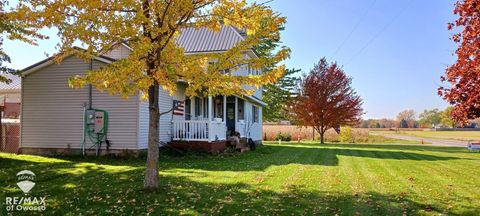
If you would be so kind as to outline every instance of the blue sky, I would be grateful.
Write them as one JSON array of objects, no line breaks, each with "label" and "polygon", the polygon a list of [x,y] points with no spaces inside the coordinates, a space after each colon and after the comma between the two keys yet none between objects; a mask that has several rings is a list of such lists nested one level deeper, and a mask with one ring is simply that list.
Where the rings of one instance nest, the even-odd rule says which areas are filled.
[{"label": "blue sky", "polygon": [[[452,55],[456,45],[449,39],[451,32],[447,31],[447,23],[454,20],[452,13],[454,1],[446,0],[400,0],[396,1],[386,0],[276,0],[268,4],[288,18],[286,29],[282,34],[282,43],[292,49],[291,58],[285,62],[288,68],[298,68],[307,73],[321,57],[337,61],[353,79],[353,86],[364,100],[365,118],[379,118],[383,117],[394,118],[399,111],[410,108],[420,112],[424,109],[437,108],[444,109],[447,105],[436,93],[436,89],[440,85],[439,78],[444,72],[446,66],[452,63],[455,59]],[[44,31],[52,38],[47,41],[41,41],[37,47],[23,44],[19,42],[5,41],[5,48],[12,58],[12,67],[19,69],[26,67],[45,58],[46,53],[51,54],[55,51],[56,37],[53,31]]]}]

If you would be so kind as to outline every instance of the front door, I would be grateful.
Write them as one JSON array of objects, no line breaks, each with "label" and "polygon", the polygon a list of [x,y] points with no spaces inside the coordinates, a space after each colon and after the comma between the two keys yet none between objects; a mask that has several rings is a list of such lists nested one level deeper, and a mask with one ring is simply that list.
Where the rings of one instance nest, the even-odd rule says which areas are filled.
[{"label": "front door", "polygon": [[227,136],[228,136],[232,135],[235,131],[235,102],[229,102],[227,103],[226,112],[226,120],[227,132]]}]

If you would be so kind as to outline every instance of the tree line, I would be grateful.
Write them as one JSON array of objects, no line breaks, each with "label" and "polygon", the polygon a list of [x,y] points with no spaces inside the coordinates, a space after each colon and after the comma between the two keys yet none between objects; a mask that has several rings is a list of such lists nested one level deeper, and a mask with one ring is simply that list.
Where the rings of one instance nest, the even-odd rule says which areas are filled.
[{"label": "tree line", "polygon": [[454,117],[452,113],[454,107],[448,107],[443,110],[437,108],[431,109],[426,109],[417,116],[417,114],[414,110],[410,109],[405,110],[398,113],[395,119],[384,118],[378,119],[365,119],[356,127],[367,128],[447,128],[470,127],[478,127],[480,124],[480,119],[473,119],[469,120],[464,124],[456,123]]}]

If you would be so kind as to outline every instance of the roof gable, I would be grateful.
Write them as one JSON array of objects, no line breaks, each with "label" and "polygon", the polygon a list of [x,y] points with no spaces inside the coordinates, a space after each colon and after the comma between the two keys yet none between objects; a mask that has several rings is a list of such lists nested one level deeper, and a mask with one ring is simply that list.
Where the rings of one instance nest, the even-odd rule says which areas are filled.
[{"label": "roof gable", "polygon": [[[22,77],[34,72],[38,70],[53,64],[55,63],[54,56],[52,56],[34,64],[28,67],[21,70],[20,73],[20,74]],[[106,56],[99,56],[92,59],[109,64],[117,60]],[[85,50],[83,49],[78,47],[74,47],[74,49],[76,49],[80,51]],[[73,53],[71,54],[64,57],[66,58],[74,55]]]}]

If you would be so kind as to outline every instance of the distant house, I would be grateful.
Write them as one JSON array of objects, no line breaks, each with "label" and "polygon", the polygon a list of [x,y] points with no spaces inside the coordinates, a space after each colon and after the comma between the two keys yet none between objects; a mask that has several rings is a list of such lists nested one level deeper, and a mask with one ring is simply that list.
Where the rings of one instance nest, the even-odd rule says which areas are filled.
[{"label": "distant house", "polygon": [[0,82],[0,104],[3,104],[4,108],[3,107],[2,118],[5,119],[17,119],[20,117],[21,95],[21,77],[11,74],[1,74],[12,81],[9,83]]},{"label": "distant house", "polygon": [[[82,75],[90,69],[95,69],[111,63],[117,59],[127,57],[131,51],[127,44],[122,44],[103,56],[99,56],[92,60],[91,64],[73,56],[66,57],[60,64],[54,64],[50,57],[21,71],[22,82],[21,151],[25,153],[49,153],[68,150],[74,151],[94,146],[92,141],[85,137],[85,111],[90,105],[94,108],[108,111],[108,129],[107,138],[110,142],[109,150],[114,152],[124,150],[141,151],[147,149],[149,117],[148,102],[142,101],[139,96],[131,97],[127,100],[93,90],[90,95],[88,88],[80,89],[73,89],[68,86],[67,79],[75,75]],[[160,120],[160,141],[167,143],[180,143],[184,146],[207,151],[220,151],[225,148],[228,136],[234,132],[238,132],[243,137],[248,137],[258,143],[262,140],[262,107],[266,105],[262,100],[262,88],[256,89],[256,93],[252,96],[242,95],[224,95],[213,97],[195,97],[189,98],[184,95],[187,83],[179,81],[177,90],[173,96],[162,90],[160,94],[160,113],[170,110],[176,105],[174,111],[162,116]],[[188,28],[183,30],[179,38],[179,43],[185,50],[186,54],[209,52],[224,52],[245,38],[236,28],[225,26],[218,33],[205,29]],[[236,75],[243,76],[262,73],[260,71],[254,71],[244,66],[241,70],[232,72]],[[256,58],[256,53],[251,50],[244,53],[245,58]],[[106,149],[104,144],[101,149]]]}]

